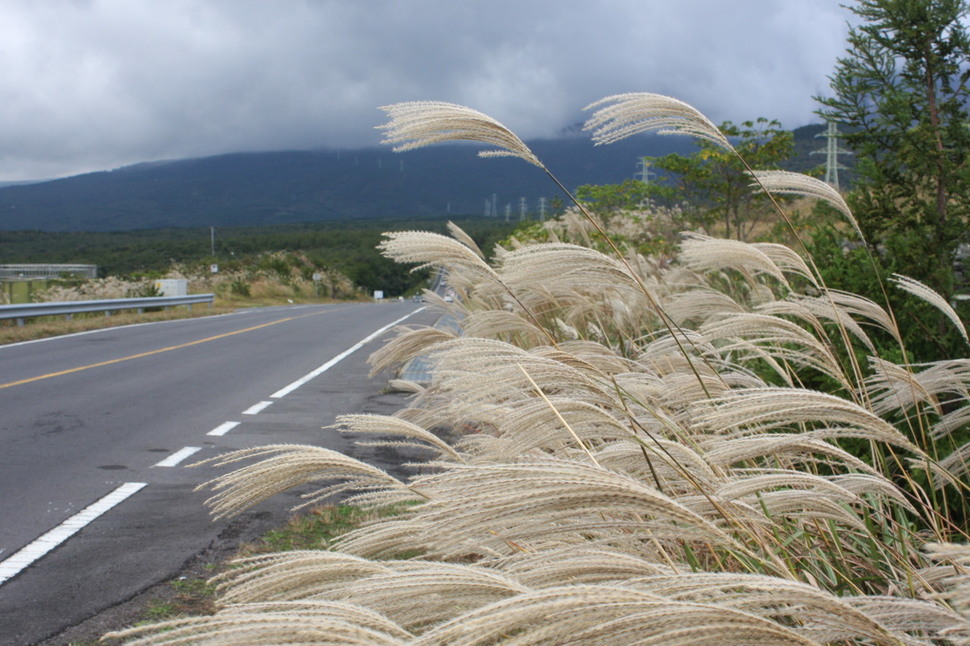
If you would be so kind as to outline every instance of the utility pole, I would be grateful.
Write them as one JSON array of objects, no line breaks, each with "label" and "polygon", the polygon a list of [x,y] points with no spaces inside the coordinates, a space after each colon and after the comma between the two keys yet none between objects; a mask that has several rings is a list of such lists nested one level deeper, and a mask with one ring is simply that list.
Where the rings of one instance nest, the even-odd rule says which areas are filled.
[{"label": "utility pole", "polygon": [[826,172],[824,181],[837,190],[840,188],[839,181],[839,170],[846,170],[847,167],[838,162],[838,154],[849,155],[853,155],[851,151],[839,147],[838,142],[838,131],[837,124],[833,121],[828,121],[826,132],[815,135],[817,137],[825,137],[827,140],[825,148],[820,150],[812,151],[811,154],[826,154]]},{"label": "utility pole", "polygon": [[546,197],[539,197],[539,206],[538,208],[540,216],[540,221],[545,221],[546,203]]},{"label": "utility pole", "polygon": [[212,258],[215,258],[215,233],[214,226],[210,226],[210,254]]},{"label": "utility pole", "polygon": [[526,199],[524,196],[520,198],[519,205],[519,209],[520,221],[525,220],[527,209],[526,203]]}]

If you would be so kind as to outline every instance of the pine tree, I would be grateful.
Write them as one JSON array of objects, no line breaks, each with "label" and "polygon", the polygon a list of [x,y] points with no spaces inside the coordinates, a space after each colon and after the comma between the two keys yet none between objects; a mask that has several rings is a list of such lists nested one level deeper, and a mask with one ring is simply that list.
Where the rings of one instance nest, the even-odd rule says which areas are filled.
[{"label": "pine tree", "polygon": [[863,21],[849,30],[847,55],[839,59],[830,83],[835,97],[815,97],[824,107],[817,112],[827,120],[840,124],[846,143],[857,153],[859,178],[848,200],[870,245],[879,250],[890,269],[925,282],[949,299],[955,291],[954,262],[958,246],[968,238],[966,229],[970,198],[970,172],[967,168],[970,135],[967,80],[970,75],[970,41],[962,21],[969,15],[965,0],[861,0],[849,8]]}]

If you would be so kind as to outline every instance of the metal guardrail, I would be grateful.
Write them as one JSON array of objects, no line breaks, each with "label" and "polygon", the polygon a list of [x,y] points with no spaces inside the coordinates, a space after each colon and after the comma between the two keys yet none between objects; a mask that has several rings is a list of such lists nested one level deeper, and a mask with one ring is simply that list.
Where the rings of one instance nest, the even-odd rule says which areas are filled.
[{"label": "metal guardrail", "polygon": [[13,281],[40,279],[59,278],[65,275],[70,275],[91,278],[97,278],[97,266],[88,264],[0,264],[0,280]]},{"label": "metal guardrail", "polygon": [[25,319],[46,316],[64,316],[68,318],[77,313],[102,312],[108,315],[115,311],[135,309],[142,313],[146,308],[168,307],[186,305],[190,309],[193,304],[213,304],[214,294],[165,297],[154,297],[96,300],[8,305],[0,306],[0,319],[16,319],[18,325],[23,325]]}]

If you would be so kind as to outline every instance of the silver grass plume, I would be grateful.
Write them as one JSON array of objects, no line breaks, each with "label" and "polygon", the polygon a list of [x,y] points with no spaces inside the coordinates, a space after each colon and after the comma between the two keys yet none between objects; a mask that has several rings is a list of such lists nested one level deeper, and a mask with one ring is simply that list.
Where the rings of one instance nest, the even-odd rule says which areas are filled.
[{"label": "silver grass plume", "polygon": [[396,329],[399,334],[385,345],[374,352],[367,360],[371,365],[370,377],[372,377],[383,371],[392,369],[404,364],[410,359],[420,356],[436,344],[454,340],[458,337],[453,333],[445,329],[429,327],[425,328],[408,328],[403,326]]},{"label": "silver grass plume", "polygon": [[844,199],[836,189],[825,182],[801,173],[776,170],[767,170],[763,171],[755,171],[751,173],[755,181],[752,185],[757,186],[772,194],[791,194],[804,196],[824,201],[838,210],[852,226],[860,240],[865,240],[858,223]]},{"label": "silver grass plume", "polygon": [[789,247],[781,244],[765,242],[751,243],[753,247],[767,256],[780,269],[784,272],[794,274],[808,280],[816,288],[820,288],[817,278],[803,258]]},{"label": "silver grass plume", "polygon": [[755,274],[764,274],[772,276],[788,290],[789,284],[781,269],[771,260],[767,254],[756,246],[742,241],[715,238],[696,234],[688,234],[682,243],[679,259],[686,266],[697,271],[733,269],[742,274],[749,283],[753,283]]},{"label": "silver grass plume", "polygon": [[614,646],[618,644],[662,644],[666,646],[778,644],[819,646],[818,642],[803,635],[797,629],[748,612],[702,603],[676,601],[624,586],[583,585],[564,585],[539,590],[490,604],[427,631],[414,641],[414,645],[451,644],[480,645],[502,643],[522,645],[529,644],[572,644]]},{"label": "silver grass plume", "polygon": [[[779,317],[756,313],[737,313],[702,325],[700,331],[708,340],[718,346],[722,352],[742,352],[759,356],[770,363],[783,360],[798,365],[810,366],[830,376],[847,388],[851,387],[838,360],[830,347],[811,333],[795,323]],[[785,378],[785,370],[777,370],[780,377]]]},{"label": "silver grass plume", "polygon": [[768,387],[732,391],[730,394],[698,405],[694,421],[716,433],[721,433],[734,437],[757,435],[767,430],[798,427],[804,424],[822,424],[814,429],[799,428],[802,438],[820,438],[857,437],[900,447],[923,457],[923,452],[890,424],[857,404],[827,393],[805,389]]},{"label": "silver grass plume", "polygon": [[777,316],[791,316],[810,324],[819,338],[826,339],[827,335],[821,320],[828,320],[834,322],[855,338],[864,344],[870,353],[876,354],[875,346],[860,324],[850,317],[847,313],[837,306],[830,299],[823,297],[801,297],[794,295],[785,300],[768,302],[756,307],[756,312]]},{"label": "silver grass plume", "polygon": [[192,644],[198,646],[262,646],[266,644],[331,646],[407,646],[412,643],[413,635],[376,612],[346,603],[326,601],[301,600],[293,602],[276,602],[230,605],[213,615],[177,619],[150,625],[145,625],[107,634],[104,639],[126,639],[129,646]]},{"label": "silver grass plume", "polygon": [[801,434],[769,433],[762,433],[748,437],[721,438],[715,435],[698,441],[704,450],[704,458],[714,466],[724,468],[757,460],[771,460],[776,463],[782,461],[792,465],[821,463],[831,470],[837,472],[849,469],[872,475],[879,475],[876,471],[863,461],[846,451],[823,439],[805,437]]},{"label": "silver grass plume", "polygon": [[240,468],[199,485],[196,489],[211,489],[217,492],[206,501],[215,518],[228,517],[286,490],[310,482],[331,481],[336,483],[304,496],[308,500],[297,508],[313,504],[330,496],[348,490],[379,490],[387,496],[385,504],[422,499],[405,484],[383,471],[335,451],[315,446],[286,444],[265,446],[234,451],[191,465],[214,464],[221,467],[259,457],[260,461]]},{"label": "silver grass plume", "polygon": [[476,110],[457,104],[435,101],[421,101],[399,103],[380,107],[391,120],[378,128],[385,131],[382,143],[392,144],[396,152],[410,150],[447,141],[470,141],[495,146],[497,150],[480,151],[479,155],[483,157],[498,156],[518,157],[540,168],[545,167],[522,140],[496,120]]},{"label": "silver grass plume", "polygon": [[464,461],[460,454],[454,450],[451,446],[432,433],[417,425],[405,420],[396,417],[372,414],[353,414],[338,416],[334,425],[330,427],[346,433],[359,433],[400,436],[414,441],[403,443],[384,440],[376,442],[357,442],[361,445],[376,446],[408,446],[435,450],[442,456],[460,462]]},{"label": "silver grass plume", "polygon": [[453,271],[458,270],[469,272],[476,277],[485,277],[498,281],[498,277],[488,264],[481,258],[477,249],[470,248],[460,240],[432,232],[415,231],[387,232],[378,247],[384,255],[393,260],[403,263],[420,263],[412,271],[428,267],[446,268]]},{"label": "silver grass plume", "polygon": [[970,644],[970,548],[967,544],[945,543],[931,543],[926,546],[926,551],[929,557],[940,564],[936,567],[941,573],[943,591],[939,596],[947,601],[953,609],[962,616],[962,622],[955,621],[943,632],[952,638],[956,644],[965,645]]},{"label": "silver grass plume", "polygon": [[450,234],[456,239],[476,253],[481,259],[485,260],[485,255],[478,246],[471,236],[466,233],[459,227],[450,221],[447,224],[447,228]]},{"label": "silver grass plume", "polygon": [[733,152],[734,148],[720,130],[705,116],[687,103],[664,95],[649,93],[629,93],[609,96],[588,105],[583,110],[596,110],[584,126],[584,130],[592,131],[593,140],[598,144],[608,144],[642,132],[655,130],[660,134],[684,134],[704,139]]},{"label": "silver grass plume", "polygon": [[912,278],[894,273],[890,281],[901,289],[935,307],[947,317],[953,324],[966,342],[970,343],[966,328],[959,316],[950,304],[937,292],[928,286]]}]

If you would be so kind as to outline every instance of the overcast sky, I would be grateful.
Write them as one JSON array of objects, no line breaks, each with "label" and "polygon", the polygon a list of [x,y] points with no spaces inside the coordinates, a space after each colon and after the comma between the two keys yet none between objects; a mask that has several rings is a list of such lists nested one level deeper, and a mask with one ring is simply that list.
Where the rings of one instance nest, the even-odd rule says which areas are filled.
[{"label": "overcast sky", "polygon": [[584,118],[584,105],[617,92],[645,91],[667,94],[691,103],[716,123],[766,117],[779,119],[788,129],[815,122],[813,95],[826,94],[836,58],[844,53],[849,11],[833,0],[0,0],[0,181],[58,177],[145,161],[242,151],[372,146],[381,140],[375,127],[385,120],[377,106],[408,100],[443,100],[465,104],[491,115],[524,139],[551,136]]}]

